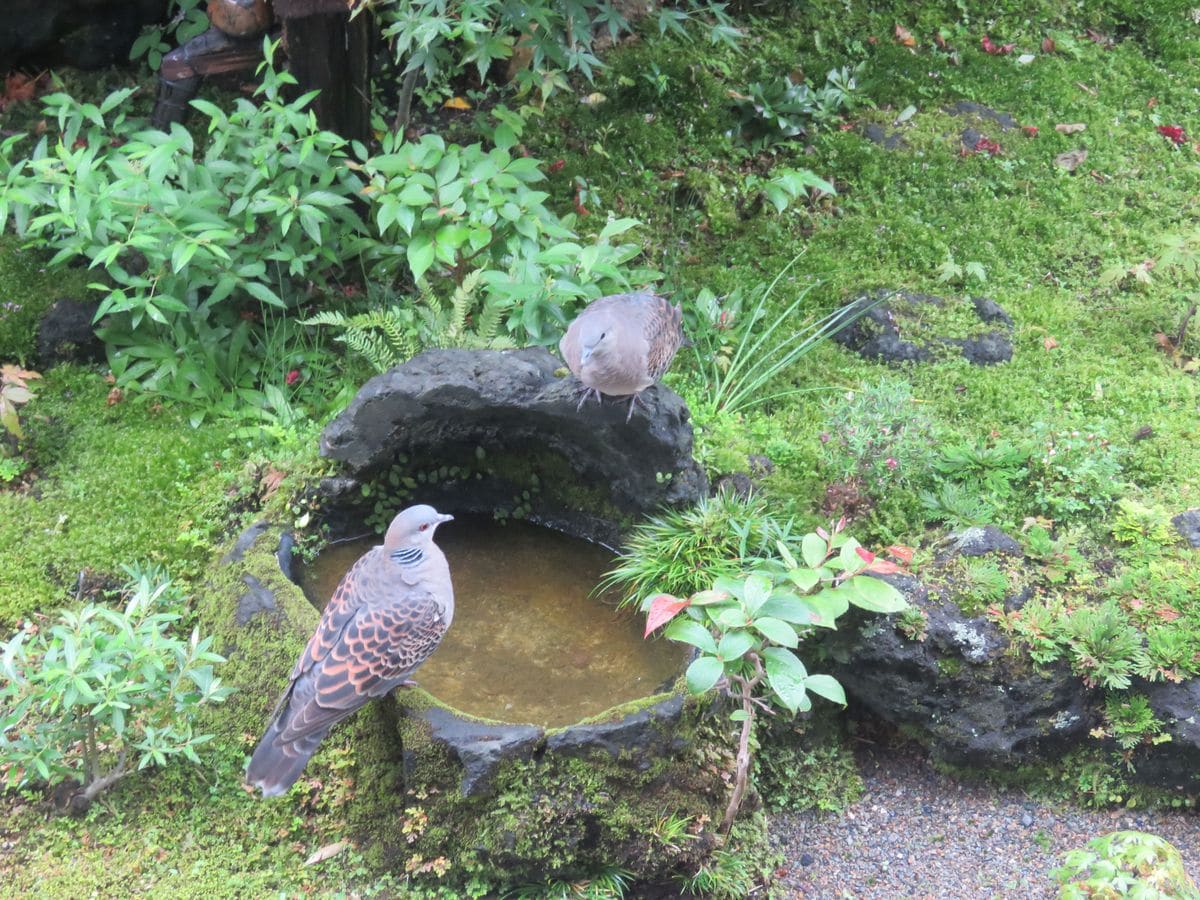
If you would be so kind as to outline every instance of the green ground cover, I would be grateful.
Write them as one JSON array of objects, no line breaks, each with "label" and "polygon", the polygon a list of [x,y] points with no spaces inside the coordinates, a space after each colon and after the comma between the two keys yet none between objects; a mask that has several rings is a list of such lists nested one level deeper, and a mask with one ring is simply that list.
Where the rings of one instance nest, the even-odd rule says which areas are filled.
[{"label": "green ground cover", "polygon": [[[579,196],[592,211],[574,224],[584,236],[600,232],[608,212],[642,222],[631,234],[685,307],[705,353],[735,343],[738,331],[708,332],[691,301],[704,288],[721,297],[781,277],[767,311],[777,315],[806,287],[805,315],[826,313],[865,289],[890,288],[996,300],[1015,320],[1013,361],[982,369],[952,356],[896,370],[825,344],[773,380],[769,389],[803,391],[739,413],[713,408],[712,387],[687,349],[666,378],[694,411],[698,455],[712,476],[749,469],[749,454],[764,454],[775,466],[762,485],[773,514],[807,528],[846,508],[830,501],[830,484],[849,482],[862,498],[852,528],[864,545],[917,547],[950,525],[991,522],[1020,533],[1036,566],[1019,574],[976,569],[956,576],[964,607],[986,610],[1001,578],[1035,586],[1034,615],[1003,623],[1045,655],[1066,654],[1070,607],[1107,601],[1148,639],[1147,669],[1193,677],[1200,668],[1200,601],[1191,557],[1163,524],[1169,515],[1200,504],[1199,388],[1188,361],[1200,354],[1199,324],[1166,353],[1157,335],[1175,336],[1197,286],[1195,242],[1172,265],[1166,241],[1196,232],[1199,146],[1159,133],[1162,125],[1197,134],[1200,28],[1175,3],[1015,3],[926,5],[833,3],[744,11],[745,41],[733,49],[644,33],[609,53],[594,85],[578,83],[552,97],[523,135],[525,149],[548,165],[547,206],[567,215]],[[262,510],[288,518],[293,489],[318,468],[315,435],[339,396],[369,373],[360,361],[307,347],[293,417],[277,416],[264,433],[218,412],[192,428],[195,408],[129,392],[110,405],[111,386],[98,368],[50,369],[21,413],[28,439],[20,446],[36,477],[0,484],[0,624],[5,627],[115,589],[123,562],[157,561],[192,588],[200,586],[221,543]],[[306,796],[298,806],[260,803],[239,787],[243,755],[254,736],[225,734],[198,768],[174,766],[123,782],[82,820],[46,816],[31,796],[5,795],[4,839],[17,841],[0,870],[17,891],[55,896],[114,895],[133,888],[189,895],[405,890],[402,877],[380,877],[377,858],[353,850],[305,869],[308,853],[351,835],[351,820],[336,792]],[[737,95],[797,72],[819,85],[829,70],[857,66],[857,104],[806,137],[755,148],[740,137]],[[0,363],[32,363],[35,316],[59,296],[82,296],[95,275],[79,268],[46,271],[46,256],[0,234]],[[871,392],[893,397],[899,382],[910,396],[892,414],[889,438],[856,457],[843,439]],[[764,200],[764,183],[783,168],[806,169],[837,186],[837,195],[793,203],[780,213]],[[983,477],[947,474],[947,448],[1016,449],[1015,462],[982,464]],[[348,728],[318,756],[314,777],[332,780],[353,751]],[[946,111],[964,99],[1010,114],[1037,135]],[[843,755],[817,750],[833,795],[851,795]],[[952,334],[967,321],[950,307],[910,326]],[[958,134],[970,125],[998,144],[998,152],[964,152]],[[890,151],[862,137],[868,123],[899,133],[906,145]],[[776,782],[802,764],[793,748],[763,764]],[[21,103],[0,119],[3,128],[27,127],[37,118]],[[1080,148],[1088,158],[1070,173],[1054,157]],[[1104,450],[1071,443],[1073,431],[1104,436]],[[1003,56],[983,51],[983,34],[1017,47]],[[451,124],[457,140],[473,140],[466,115]],[[1065,464],[1046,461],[1047,441],[1071,456]],[[916,39],[912,49],[896,38],[898,22]],[[1154,731],[1144,720],[1124,726],[1140,735]],[[115,73],[101,79],[106,90],[128,79]]]}]

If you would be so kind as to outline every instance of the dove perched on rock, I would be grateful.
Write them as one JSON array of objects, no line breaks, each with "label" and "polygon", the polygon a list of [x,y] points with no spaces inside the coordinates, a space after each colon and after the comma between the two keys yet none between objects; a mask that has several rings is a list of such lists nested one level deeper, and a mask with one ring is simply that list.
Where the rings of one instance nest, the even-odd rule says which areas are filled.
[{"label": "dove perched on rock", "polygon": [[371,700],[407,683],[408,676],[437,648],[452,621],[455,599],[446,557],[432,540],[437,526],[454,518],[425,504],[406,508],[393,519],[381,546],[376,546],[359,558],[339,583],[312,638],[293,669],[290,680],[249,763],[245,779],[268,796],[281,795],[297,780],[312,754],[333,725]]},{"label": "dove perched on rock", "polygon": [[570,370],[583,384],[580,408],[589,394],[615,396],[630,396],[630,418],[639,393],[653,384],[665,373],[683,341],[682,309],[649,291],[601,297],[588,305],[570,325],[558,348]]}]

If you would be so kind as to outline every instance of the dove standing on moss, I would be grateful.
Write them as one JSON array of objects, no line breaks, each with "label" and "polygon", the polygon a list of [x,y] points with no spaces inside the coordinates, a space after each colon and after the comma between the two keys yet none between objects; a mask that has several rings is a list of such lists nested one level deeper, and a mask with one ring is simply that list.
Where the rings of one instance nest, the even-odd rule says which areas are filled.
[{"label": "dove standing on moss", "polygon": [[583,385],[579,408],[590,394],[624,397],[630,395],[629,421],[639,393],[652,385],[665,373],[683,341],[682,309],[649,291],[602,297],[590,303],[571,324],[558,347],[570,370]]},{"label": "dove standing on moss", "polygon": [[437,526],[453,519],[424,504],[407,508],[393,519],[382,543],[361,556],[340,581],[315,632],[293,670],[291,678],[252,757],[246,773],[247,782],[262,789],[264,797],[282,794],[294,783],[331,727],[366,703],[402,685],[439,644],[452,621],[454,609],[453,589],[446,557],[432,540]]}]

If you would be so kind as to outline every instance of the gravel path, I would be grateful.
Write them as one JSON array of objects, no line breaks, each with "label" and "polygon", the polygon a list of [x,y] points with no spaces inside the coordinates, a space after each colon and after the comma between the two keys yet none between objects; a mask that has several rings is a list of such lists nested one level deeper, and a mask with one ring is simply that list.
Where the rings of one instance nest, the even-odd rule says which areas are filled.
[{"label": "gravel path", "polygon": [[1056,897],[1056,884],[1048,873],[1059,864],[1062,853],[1106,832],[1128,829],[1148,831],[1171,841],[1181,852],[1189,875],[1200,882],[1200,816],[1193,812],[1156,812],[1141,810],[1099,811],[1039,803],[1018,792],[956,781],[933,770],[926,758],[909,750],[874,748],[860,753],[858,763],[867,788],[860,800],[842,814],[804,812],[773,816],[775,842],[788,860],[777,873],[776,885],[784,896],[814,900],[890,900],[908,897],[935,900],[1029,900]]}]

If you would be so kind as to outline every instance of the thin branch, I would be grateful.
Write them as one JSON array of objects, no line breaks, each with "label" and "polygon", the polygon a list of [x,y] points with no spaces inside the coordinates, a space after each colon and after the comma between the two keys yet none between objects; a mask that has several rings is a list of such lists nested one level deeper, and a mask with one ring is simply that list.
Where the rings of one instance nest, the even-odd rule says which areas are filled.
[{"label": "thin branch", "polygon": [[84,790],[82,794],[86,801],[91,802],[98,795],[112,786],[129,773],[126,767],[127,753],[123,749],[119,755],[116,767],[107,774],[91,782]]}]

